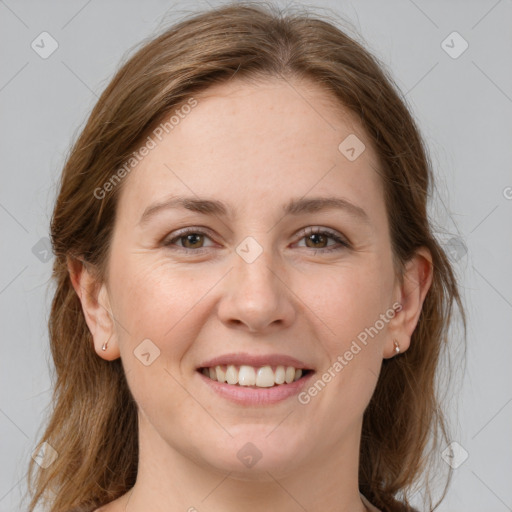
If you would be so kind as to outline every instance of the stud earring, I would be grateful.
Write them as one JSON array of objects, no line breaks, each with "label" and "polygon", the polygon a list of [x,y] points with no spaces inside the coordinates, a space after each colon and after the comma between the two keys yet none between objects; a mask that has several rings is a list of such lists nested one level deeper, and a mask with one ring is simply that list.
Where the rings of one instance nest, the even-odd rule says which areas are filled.
[{"label": "stud earring", "polygon": [[398,354],[400,351],[400,347],[398,342],[395,338],[393,341],[395,349],[394,349],[396,354]]},{"label": "stud earring", "polygon": [[102,351],[106,351],[108,342],[111,339],[109,338],[108,340],[103,343],[102,347]]}]

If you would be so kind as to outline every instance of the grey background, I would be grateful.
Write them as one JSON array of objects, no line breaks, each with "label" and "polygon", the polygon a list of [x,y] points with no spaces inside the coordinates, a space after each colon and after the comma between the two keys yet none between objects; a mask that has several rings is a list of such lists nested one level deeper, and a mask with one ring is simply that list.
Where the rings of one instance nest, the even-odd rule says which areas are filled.
[{"label": "grey background", "polygon": [[[430,214],[444,232],[441,237],[451,250],[469,314],[467,368],[450,409],[457,441],[470,456],[455,470],[453,485],[440,511],[488,512],[512,510],[512,373],[509,368],[512,360],[512,257],[512,157],[512,0],[446,1],[395,0],[386,2],[365,0],[360,2],[324,1],[310,2],[346,18],[363,37],[370,49],[388,66],[406,97],[429,147],[438,182],[438,192]],[[0,139],[2,145],[0,203],[2,246],[0,272],[0,309],[2,332],[0,404],[0,512],[26,509],[20,502],[28,462],[42,428],[41,424],[51,397],[51,372],[47,328],[50,300],[51,254],[46,252],[45,242],[57,181],[69,146],[121,60],[137,44],[191,9],[204,8],[219,2],[120,1],[74,0],[44,2],[0,0],[0,37],[2,56],[0,71]],[[60,46],[51,56],[43,60],[30,46],[43,30],[49,32]],[[440,44],[455,30],[470,44],[467,50],[457,58],[450,57]],[[460,42],[447,42],[457,50]]]}]

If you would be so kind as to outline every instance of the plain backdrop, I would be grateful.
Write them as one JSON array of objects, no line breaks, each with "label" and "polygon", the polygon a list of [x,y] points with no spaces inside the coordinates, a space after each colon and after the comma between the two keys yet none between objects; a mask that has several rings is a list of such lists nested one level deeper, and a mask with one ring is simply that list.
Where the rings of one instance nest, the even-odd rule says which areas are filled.
[{"label": "plain backdrop", "polygon": [[[512,510],[512,248],[512,0],[447,1],[403,0],[332,1],[294,3],[316,6],[317,12],[345,18],[393,75],[402,90],[426,140],[437,179],[437,191],[429,211],[452,258],[464,293],[469,318],[467,366],[449,412],[455,433],[452,458],[457,466],[448,496],[439,510],[443,512],[504,512]],[[27,510],[21,502],[28,462],[42,429],[42,422],[51,397],[51,360],[49,355],[47,325],[51,295],[50,282],[52,257],[48,243],[49,220],[65,155],[96,101],[120,63],[142,41],[193,10],[220,4],[213,0],[201,2],[64,0],[36,1],[0,0],[0,126],[1,156],[0,221],[1,231],[0,306],[2,342],[0,400],[0,512]]]}]

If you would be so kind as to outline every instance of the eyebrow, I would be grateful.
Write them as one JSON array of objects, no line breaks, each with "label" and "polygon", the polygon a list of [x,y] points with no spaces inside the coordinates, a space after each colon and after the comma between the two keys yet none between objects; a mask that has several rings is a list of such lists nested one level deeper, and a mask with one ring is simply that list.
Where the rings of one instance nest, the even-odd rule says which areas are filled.
[{"label": "eyebrow", "polygon": [[[148,206],[143,213],[139,221],[140,225],[144,224],[158,213],[165,210],[174,209],[185,209],[206,215],[224,217],[233,217],[232,210],[221,201],[205,198],[178,196],[173,196],[167,199]],[[330,196],[331,197],[319,197],[292,199],[283,207],[283,214],[296,216],[300,215],[313,213],[321,210],[334,209],[338,209],[346,211],[352,217],[367,224],[371,224],[370,219],[365,210],[343,198]]]}]

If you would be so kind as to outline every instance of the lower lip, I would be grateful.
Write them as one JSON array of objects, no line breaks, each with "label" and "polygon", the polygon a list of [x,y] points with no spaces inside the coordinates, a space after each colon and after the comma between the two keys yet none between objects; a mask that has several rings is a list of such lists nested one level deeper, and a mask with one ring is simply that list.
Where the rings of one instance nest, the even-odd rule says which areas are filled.
[{"label": "lower lip", "polygon": [[258,388],[221,383],[217,381],[205,376],[201,372],[197,372],[204,382],[215,392],[224,398],[241,405],[266,405],[279,402],[298,394],[315,372],[310,372],[296,381],[289,384],[282,384],[267,388]]}]

